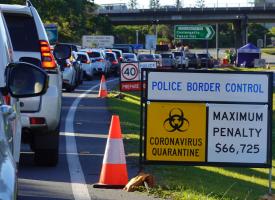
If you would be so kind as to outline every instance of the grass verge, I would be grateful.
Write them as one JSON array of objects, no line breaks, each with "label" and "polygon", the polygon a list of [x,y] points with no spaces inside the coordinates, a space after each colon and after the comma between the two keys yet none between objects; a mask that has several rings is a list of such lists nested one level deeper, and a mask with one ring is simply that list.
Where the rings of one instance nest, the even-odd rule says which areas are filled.
[{"label": "grass verge", "polygon": [[[187,166],[147,165],[144,170],[155,176],[157,181],[157,187],[150,190],[150,194],[167,199],[182,200],[255,200],[262,196],[268,192],[268,169],[256,168],[243,168],[229,167],[225,168],[217,167]],[[107,101],[108,106],[112,113],[119,115],[121,123],[126,153],[138,162],[139,149],[140,113],[140,103],[139,92],[133,93],[122,93],[126,96],[123,99],[114,97],[119,93],[115,92],[110,95]],[[273,153],[275,146],[275,137],[272,140]],[[275,113],[273,110],[273,125],[275,122]],[[272,165],[275,166],[275,156],[273,156]],[[272,181],[273,189],[274,191],[274,181]],[[273,108],[275,108],[275,104],[273,101]],[[273,126],[273,133],[275,129],[275,126]],[[273,97],[275,100],[274,91],[273,93]],[[248,69],[239,69],[242,70],[250,70]],[[273,177],[275,174],[273,170]]]},{"label": "grass verge", "polygon": [[263,48],[260,50],[264,53],[272,55],[275,55],[275,48]]}]

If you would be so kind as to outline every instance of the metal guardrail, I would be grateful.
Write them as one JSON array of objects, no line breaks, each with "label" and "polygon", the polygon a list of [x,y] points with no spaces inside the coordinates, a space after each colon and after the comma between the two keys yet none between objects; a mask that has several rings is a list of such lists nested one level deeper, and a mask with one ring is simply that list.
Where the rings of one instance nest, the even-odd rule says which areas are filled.
[{"label": "metal guardrail", "polygon": [[275,9],[275,6],[266,6],[265,4],[262,6],[254,6],[252,3],[251,6],[247,6],[247,4],[217,4],[219,5],[213,4],[208,4],[204,7],[201,7],[201,8],[193,6],[188,6],[176,8],[177,7],[164,7],[149,9],[140,8],[138,9],[122,9],[116,8],[112,10],[110,9],[99,8],[97,11],[98,14],[118,13],[138,13],[154,11],[154,12],[165,11],[185,11],[189,10],[190,12],[192,11],[196,11],[200,10],[202,11],[206,11],[225,10],[223,11],[232,10],[264,10],[272,8]]}]

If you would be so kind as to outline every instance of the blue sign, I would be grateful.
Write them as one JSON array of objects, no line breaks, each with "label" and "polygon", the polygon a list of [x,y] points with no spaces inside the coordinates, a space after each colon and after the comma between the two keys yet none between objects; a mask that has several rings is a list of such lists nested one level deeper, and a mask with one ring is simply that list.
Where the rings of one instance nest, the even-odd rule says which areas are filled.
[{"label": "blue sign", "polygon": [[44,26],[49,40],[50,44],[53,44],[57,43],[58,39],[58,29],[56,24],[45,24]]},{"label": "blue sign", "polygon": [[155,35],[146,35],[145,40],[147,41],[145,41],[146,43],[145,48],[150,50],[152,49],[156,49],[157,40],[157,36]]}]

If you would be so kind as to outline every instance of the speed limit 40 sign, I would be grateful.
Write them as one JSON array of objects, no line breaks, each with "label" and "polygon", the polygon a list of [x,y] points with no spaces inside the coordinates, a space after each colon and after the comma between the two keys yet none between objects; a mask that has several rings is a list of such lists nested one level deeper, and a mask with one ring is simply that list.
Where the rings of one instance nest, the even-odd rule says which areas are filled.
[{"label": "speed limit 40 sign", "polygon": [[137,81],[139,80],[139,76],[138,76],[139,74],[138,63],[122,63],[121,66],[121,81]]}]

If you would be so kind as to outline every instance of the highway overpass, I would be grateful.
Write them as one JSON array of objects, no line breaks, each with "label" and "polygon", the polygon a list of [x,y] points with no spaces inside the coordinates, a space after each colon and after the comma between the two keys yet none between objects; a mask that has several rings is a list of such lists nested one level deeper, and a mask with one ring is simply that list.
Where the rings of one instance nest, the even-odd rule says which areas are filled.
[{"label": "highway overpass", "polygon": [[220,7],[216,8],[174,8],[152,9],[141,9],[129,10],[129,9],[109,11],[110,10],[102,10],[97,13],[102,16],[107,16],[113,25],[131,25],[166,24],[174,25],[177,24],[210,24],[233,23],[234,28],[236,36],[235,37],[235,47],[240,47],[246,43],[246,35],[247,33],[246,28],[248,23],[270,23],[275,22],[275,7],[225,7],[223,8]]}]

